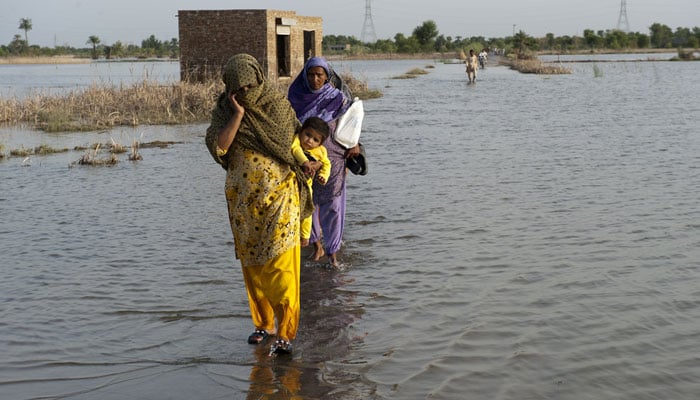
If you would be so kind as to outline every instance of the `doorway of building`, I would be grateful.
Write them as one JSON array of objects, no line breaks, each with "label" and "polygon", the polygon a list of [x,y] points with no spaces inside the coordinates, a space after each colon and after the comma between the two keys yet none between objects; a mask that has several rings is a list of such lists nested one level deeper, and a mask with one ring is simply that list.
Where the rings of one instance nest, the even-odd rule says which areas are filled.
[{"label": "doorway of building", "polygon": [[290,35],[279,35],[278,33],[276,43],[276,48],[278,71],[278,76],[283,77],[289,77],[291,74],[291,68],[290,45]]},{"label": "doorway of building", "polygon": [[305,62],[312,57],[316,56],[316,50],[315,45],[316,41],[315,39],[316,35],[316,31],[304,31],[303,41],[304,55],[304,62]]}]

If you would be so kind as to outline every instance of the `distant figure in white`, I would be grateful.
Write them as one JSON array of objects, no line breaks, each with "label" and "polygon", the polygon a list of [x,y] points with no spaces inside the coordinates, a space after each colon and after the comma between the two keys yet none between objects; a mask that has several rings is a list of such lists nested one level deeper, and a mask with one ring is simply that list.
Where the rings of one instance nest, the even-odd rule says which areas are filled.
[{"label": "distant figure in white", "polygon": [[487,62],[488,54],[486,50],[487,49],[482,49],[480,53],[478,54],[478,58],[481,69],[485,69],[485,66]]}]

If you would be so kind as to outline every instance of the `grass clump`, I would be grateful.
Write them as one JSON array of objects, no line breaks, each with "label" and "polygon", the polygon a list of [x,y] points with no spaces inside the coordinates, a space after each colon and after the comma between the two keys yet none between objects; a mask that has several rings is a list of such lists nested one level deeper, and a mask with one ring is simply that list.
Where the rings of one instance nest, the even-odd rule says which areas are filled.
[{"label": "grass clump", "polygon": [[512,69],[522,73],[541,74],[571,74],[571,69],[558,65],[542,62],[536,55],[527,53],[518,53],[508,57],[508,60],[503,63],[507,65]]},{"label": "grass clump", "polygon": [[110,146],[110,152],[114,154],[119,154],[127,152],[127,150],[126,146],[116,142],[113,138],[110,138],[111,143]]},{"label": "grass clump", "polygon": [[397,76],[396,76],[391,79],[412,79],[417,77],[420,75],[424,75],[429,73],[423,69],[419,68],[413,68],[404,74]]},{"label": "grass clump", "polygon": [[375,89],[369,89],[367,82],[363,80],[358,79],[349,74],[340,74],[343,81],[348,87],[353,96],[357,97],[362,100],[372,99],[382,97],[383,94],[379,90]]},{"label": "grass clump", "polygon": [[44,144],[43,144],[34,148],[34,154],[39,155],[47,155],[57,153],[61,153],[69,151],[69,149],[65,148],[59,148],[61,149],[54,148]]},{"label": "grass clump", "polygon": [[100,146],[101,145],[97,144],[93,151],[88,151],[80,157],[76,164],[82,165],[97,166],[109,166],[116,165],[119,161],[118,157],[113,152],[106,158],[100,158]]},{"label": "grass clump", "polygon": [[131,161],[138,161],[142,160],[142,157],[139,152],[139,146],[140,142],[138,140],[134,139],[132,143],[131,149],[131,153],[129,154],[128,159]]},{"label": "grass clump", "polygon": [[515,60],[510,62],[510,68],[518,71],[522,73],[541,74],[571,74],[571,69],[562,66],[547,64],[539,60],[534,59],[532,60]]},{"label": "grass clump", "polygon": [[33,153],[33,149],[29,149],[23,148],[25,147],[21,145],[19,149],[14,149],[10,150],[10,156],[15,157],[25,157],[29,156]]}]

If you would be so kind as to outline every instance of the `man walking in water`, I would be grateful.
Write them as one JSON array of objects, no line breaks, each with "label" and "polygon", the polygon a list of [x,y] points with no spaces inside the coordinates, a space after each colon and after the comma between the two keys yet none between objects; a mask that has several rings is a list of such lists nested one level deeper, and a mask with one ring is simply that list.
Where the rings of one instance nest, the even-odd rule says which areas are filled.
[{"label": "man walking in water", "polygon": [[468,77],[469,83],[475,83],[477,73],[478,65],[478,61],[473,49],[469,49],[469,55],[466,62],[466,72]]}]

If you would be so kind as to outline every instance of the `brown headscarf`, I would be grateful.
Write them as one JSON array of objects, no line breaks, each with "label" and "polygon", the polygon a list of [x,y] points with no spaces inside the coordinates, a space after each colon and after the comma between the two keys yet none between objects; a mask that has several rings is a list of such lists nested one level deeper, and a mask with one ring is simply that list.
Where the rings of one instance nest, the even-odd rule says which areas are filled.
[{"label": "brown headscarf", "polygon": [[206,144],[213,157],[225,169],[236,167],[229,164],[229,154],[219,157],[216,151],[219,134],[230,120],[233,115],[233,110],[228,94],[248,85],[253,85],[247,92],[241,92],[236,95],[236,100],[245,110],[241,125],[234,140],[234,144],[255,151],[289,166],[296,174],[300,190],[300,205],[302,218],[309,216],[313,210],[313,205],[305,179],[305,175],[294,159],[291,150],[294,134],[300,125],[295,113],[286,97],[268,84],[257,60],[249,54],[237,54],[229,59],[224,68],[223,75],[225,90],[219,97],[212,114],[211,123],[206,133]]}]

